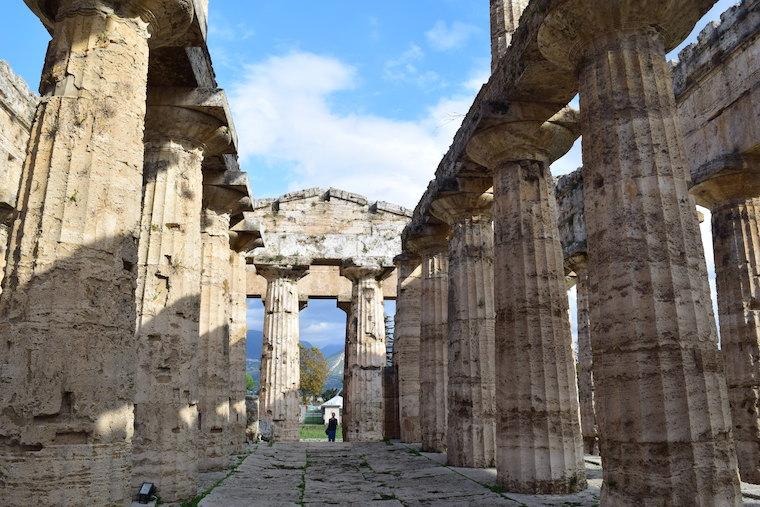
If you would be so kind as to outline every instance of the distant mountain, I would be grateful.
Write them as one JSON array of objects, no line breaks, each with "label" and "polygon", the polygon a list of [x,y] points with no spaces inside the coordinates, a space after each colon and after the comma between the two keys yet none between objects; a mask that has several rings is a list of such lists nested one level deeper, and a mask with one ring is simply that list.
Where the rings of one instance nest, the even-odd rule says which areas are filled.
[{"label": "distant mountain", "polygon": [[332,344],[322,347],[321,350],[326,358],[332,357],[336,355],[344,352],[344,344]]},{"label": "distant mountain", "polygon": [[328,377],[325,383],[325,388],[329,389],[333,388],[342,389],[343,385],[344,355],[343,351],[326,358],[329,369]]}]

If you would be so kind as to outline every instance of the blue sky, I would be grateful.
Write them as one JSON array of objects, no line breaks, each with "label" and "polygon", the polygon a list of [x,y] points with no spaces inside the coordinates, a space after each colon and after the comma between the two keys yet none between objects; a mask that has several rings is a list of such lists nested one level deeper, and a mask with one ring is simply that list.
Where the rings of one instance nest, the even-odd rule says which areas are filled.
[{"label": "blue sky", "polygon": [[[354,0],[210,0],[209,43],[220,85],[228,91],[240,140],[241,163],[249,174],[256,197],[273,196],[292,190],[314,186],[334,186],[380,199],[413,207],[435,169],[481,84],[487,79],[490,65],[488,0],[384,0],[380,2],[358,2]],[[0,22],[0,55],[36,90],[49,36],[21,0],[6,2]],[[320,345],[343,341],[345,316],[331,301],[312,302],[302,313],[303,338]],[[555,175],[571,171],[580,165],[580,142],[566,157],[553,165]],[[694,41],[699,30],[734,3],[730,0],[720,0],[698,25],[684,44]],[[249,325],[260,330],[262,309],[259,301],[249,302]],[[713,287],[712,242],[705,244]],[[703,228],[704,241],[709,242],[709,216]],[[570,292],[572,309],[574,305],[574,291]]]}]

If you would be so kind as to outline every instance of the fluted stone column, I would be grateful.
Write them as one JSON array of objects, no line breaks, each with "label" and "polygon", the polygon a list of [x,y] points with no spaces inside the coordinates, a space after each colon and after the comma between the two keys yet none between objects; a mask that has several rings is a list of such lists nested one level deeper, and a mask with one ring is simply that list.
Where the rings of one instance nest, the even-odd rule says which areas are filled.
[{"label": "fluted stone column", "polygon": [[260,402],[260,420],[268,427],[273,439],[279,442],[297,442],[299,438],[299,427],[300,409],[298,389],[300,385],[299,320],[299,295],[297,285],[298,280],[307,274],[307,269],[303,267],[283,266],[263,266],[257,266],[258,272],[267,279],[267,290],[265,304],[265,315],[259,398]]},{"label": "fluted stone column", "polygon": [[368,442],[383,440],[384,415],[383,402],[382,373],[386,358],[383,294],[379,280],[388,272],[384,268],[372,266],[343,266],[340,274],[353,282],[351,309],[349,315],[345,361],[344,394],[344,405],[349,415],[349,420],[344,422],[344,439],[347,435],[349,442]]},{"label": "fluted stone column", "polygon": [[420,385],[419,394],[422,451],[444,453],[447,447],[448,391],[448,356],[449,352],[448,329],[448,248],[447,231],[443,228],[409,240],[412,246],[422,259],[420,302],[420,342],[419,359]]},{"label": "fluted stone column", "polygon": [[699,172],[692,191],[699,203],[711,209],[714,254],[716,274],[721,346],[721,351],[725,360],[728,391],[740,474],[743,481],[760,484],[760,302],[760,197],[760,158],[744,156],[737,160],[731,157],[714,173]]},{"label": "fluted stone column", "polygon": [[[548,165],[572,147],[575,136],[572,131],[556,123],[522,121],[499,124],[477,135],[468,146],[468,154],[493,172],[496,318],[497,400],[498,414],[497,433],[498,445],[497,458],[498,482],[509,491],[543,494],[564,494],[585,489],[586,484],[580,424],[575,361],[569,320],[563,257],[558,228],[554,183]],[[560,115],[563,121],[571,122],[578,117],[569,110]]]},{"label": "fluted stone column", "polygon": [[245,450],[247,418],[245,398],[246,394],[246,358],[247,354],[246,345],[247,321],[246,261],[244,252],[239,252],[232,249],[230,253],[230,291],[229,314],[230,349],[230,372],[229,376],[230,388],[230,431],[231,453],[240,454]]},{"label": "fluted stone column", "polygon": [[588,285],[587,259],[583,258],[574,260],[573,266],[577,279],[576,288],[578,348],[578,393],[585,454],[598,454],[596,419],[594,397],[593,360],[590,332],[590,322],[589,318],[590,306],[590,297]]},{"label": "fluted stone column", "polygon": [[86,498],[92,504],[125,504],[130,498],[131,453],[135,367],[135,283],[143,165],[143,124],[145,113],[149,34],[154,45],[167,38],[164,23],[170,16],[175,30],[184,30],[191,20],[192,8],[170,11],[178,2],[94,1],[86,2],[47,2],[44,6],[54,21],[40,88],[43,97],[37,111],[22,176],[19,203],[21,213],[12,233],[0,310],[0,372],[0,462],[2,466],[2,504],[11,505],[77,504]]},{"label": "fluted stone column", "polygon": [[178,107],[149,107],[146,120],[143,205],[139,244],[136,299],[137,317],[137,358],[132,486],[135,491],[144,481],[156,484],[162,499],[173,502],[194,497],[197,492],[198,358],[201,264],[201,234],[202,180],[201,165],[205,149],[213,145],[229,143],[229,133],[217,119],[195,111]]},{"label": "fluted stone column", "polygon": [[449,465],[480,468],[493,467],[495,462],[495,368],[493,262],[493,229],[491,218],[492,192],[483,192],[491,185],[483,184],[484,180],[459,180],[458,191],[440,198],[433,203],[433,214],[450,225],[451,231],[448,246],[448,382],[447,456]]},{"label": "fluted stone column", "polygon": [[198,447],[200,455],[200,470],[205,471],[225,469],[230,462],[229,449],[230,422],[229,377],[230,361],[228,307],[230,282],[229,235],[230,214],[210,208],[203,208],[201,222],[202,236],[200,337],[198,351],[200,364],[199,375],[199,420],[200,438]]},{"label": "fluted stone column", "polygon": [[341,414],[342,437],[344,442],[349,442],[351,437],[348,432],[348,428],[351,427],[351,406],[349,402],[349,394],[345,388],[345,379],[347,379],[349,374],[349,365],[346,359],[349,354],[349,335],[350,323],[352,320],[352,306],[351,301],[342,301],[339,299],[336,306],[341,310],[345,312],[346,316],[344,339],[344,370],[343,372],[344,386],[342,394],[343,402],[343,408]]},{"label": "fluted stone column", "polygon": [[394,259],[397,267],[398,279],[398,289],[395,319],[394,356],[397,366],[397,379],[398,385],[400,440],[405,443],[421,442],[420,417],[420,370],[419,366],[420,344],[420,297],[421,283],[420,279],[421,269],[419,257],[407,253],[398,256]]},{"label": "fluted stone column", "polygon": [[579,73],[584,167],[586,221],[588,234],[589,286],[595,297],[591,312],[591,335],[594,358],[595,395],[604,478],[601,503],[609,505],[671,504],[676,505],[727,505],[740,503],[736,457],[731,434],[731,423],[723,362],[718,350],[703,250],[693,199],[688,195],[688,181],[670,71],[664,53],[679,43],[711,3],[695,4],[672,0],[618,0],[601,5],[593,0],[570,0],[550,11],[538,38],[546,58]]}]

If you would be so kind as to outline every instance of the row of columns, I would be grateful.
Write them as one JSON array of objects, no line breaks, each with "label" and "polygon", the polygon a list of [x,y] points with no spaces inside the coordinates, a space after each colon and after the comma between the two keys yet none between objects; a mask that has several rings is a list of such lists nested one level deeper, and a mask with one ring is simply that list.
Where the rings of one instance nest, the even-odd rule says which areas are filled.
[{"label": "row of columns", "polygon": [[[382,441],[384,421],[383,370],[386,364],[386,352],[383,295],[381,283],[391,270],[380,266],[346,265],[341,268],[341,275],[352,281],[352,294],[350,304],[339,306],[347,312],[345,351],[342,424],[344,441],[363,442]],[[298,392],[300,381],[299,358],[299,302],[298,281],[308,273],[308,266],[269,264],[257,265],[257,270],[267,281],[261,374],[260,403],[260,421],[262,432],[275,441],[298,441],[300,409]]]},{"label": "row of columns", "polygon": [[205,157],[226,152],[232,139],[223,122],[192,107],[147,105],[148,51],[181,34],[193,19],[192,3],[177,0],[110,2],[57,2],[53,32],[41,82],[42,98],[35,117],[19,195],[20,214],[13,227],[0,306],[0,327],[5,343],[0,354],[0,405],[0,460],[3,464],[3,500],[7,505],[95,503],[105,505],[128,504],[141,482],[153,482],[164,501],[176,502],[196,496],[198,471],[228,466],[231,455],[242,450],[245,420],[244,379],[245,357],[245,262],[240,253],[253,247],[254,230],[245,223],[230,228],[230,217],[241,213],[239,192],[230,203],[207,196],[202,165]]},{"label": "row of columns", "polygon": [[[483,394],[492,389],[489,369],[469,363],[468,383],[458,379],[463,337],[471,358],[488,346],[496,348],[496,460],[499,483],[510,491],[529,493],[565,493],[585,488],[583,449],[598,432],[604,478],[601,503],[615,505],[658,503],[698,505],[737,504],[741,499],[727,386],[711,306],[703,250],[681,142],[671,77],[665,54],[680,35],[659,29],[670,11],[659,3],[630,9],[629,2],[613,2],[601,12],[591,0],[576,0],[551,7],[538,36],[543,57],[579,76],[581,117],[564,110],[545,123],[546,104],[521,103],[519,120],[494,120],[470,139],[466,154],[494,179],[490,183],[467,176],[439,185],[442,198],[432,203],[429,220],[439,219],[449,224],[448,391],[447,451],[451,463],[461,463],[461,442],[468,441],[472,424],[494,420],[487,403],[466,397],[474,383]],[[588,234],[588,268],[580,270],[581,296],[590,313],[588,333],[584,328],[581,375],[584,388],[584,413],[595,412],[597,432],[590,416],[585,431],[581,431],[575,362],[572,352],[562,254],[549,164],[568,149],[577,135],[576,124],[583,135],[585,212]],[[752,295],[754,259],[745,252],[753,247],[754,201],[744,195],[719,202],[715,230],[724,232],[715,262],[727,266],[718,276],[726,292],[718,298],[726,309],[726,354],[738,346],[749,356],[757,343]],[[733,404],[747,408],[742,420],[749,432],[736,431],[740,446],[755,446],[756,412],[756,382],[751,358],[744,369],[731,373]],[[485,215],[477,205],[492,194],[494,271],[479,279],[476,273],[486,231],[472,219]],[[470,464],[488,455],[488,438],[464,449]],[[420,428],[425,442],[424,404],[436,387],[424,385],[420,380]],[[422,317],[420,321],[420,367],[430,360]],[[495,332],[489,337],[486,310],[495,308]],[[431,231],[419,230],[409,236],[408,249]],[[464,398],[470,403],[466,410],[459,405]],[[593,397],[588,393],[593,370]],[[751,338],[734,339],[747,331]],[[592,24],[585,17],[597,12]]]}]

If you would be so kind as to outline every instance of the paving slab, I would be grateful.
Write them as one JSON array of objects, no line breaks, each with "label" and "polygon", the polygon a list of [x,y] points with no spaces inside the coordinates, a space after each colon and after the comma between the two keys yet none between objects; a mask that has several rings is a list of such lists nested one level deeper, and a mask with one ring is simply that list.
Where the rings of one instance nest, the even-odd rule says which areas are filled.
[{"label": "paving slab", "polygon": [[[598,506],[602,480],[601,461],[598,456],[586,456],[585,463],[589,486],[585,491],[572,495],[553,496],[543,495],[523,495],[501,491],[496,484],[496,469],[448,468],[445,454],[419,453],[419,447],[394,442],[384,443],[355,443],[299,442],[257,446],[236,470],[199,503],[201,507],[324,505],[421,506],[481,506],[485,505],[530,506]],[[743,483],[744,505],[760,506],[760,487]]]}]

